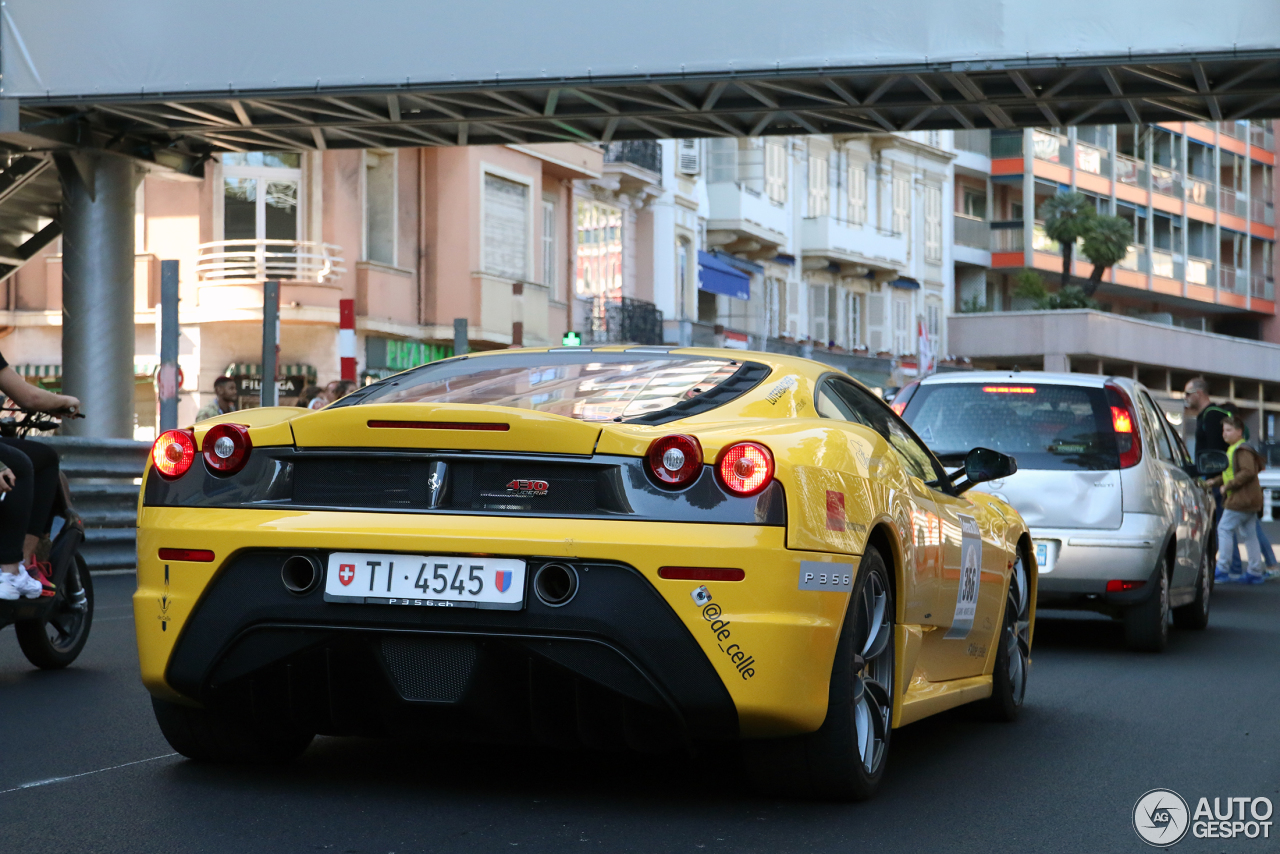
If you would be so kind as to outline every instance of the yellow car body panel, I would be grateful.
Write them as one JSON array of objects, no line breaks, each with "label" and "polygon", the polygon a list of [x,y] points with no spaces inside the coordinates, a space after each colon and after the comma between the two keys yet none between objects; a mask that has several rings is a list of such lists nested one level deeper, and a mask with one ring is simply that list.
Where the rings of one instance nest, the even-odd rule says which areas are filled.
[{"label": "yellow car body panel", "polygon": [[[895,727],[990,693],[998,638],[1014,559],[1029,542],[1025,525],[1014,509],[988,494],[943,494],[912,475],[887,439],[859,424],[818,417],[814,393],[830,367],[798,358],[738,351],[683,349],[670,352],[765,364],[771,371],[755,388],[715,409],[662,425],[582,421],[529,410],[466,404],[370,403],[313,412],[280,408],[232,413],[196,426],[197,443],[214,422],[247,424],[254,447],[429,449],[643,457],[653,439],[677,432],[697,437],[709,465],[732,443],[752,440],[770,448],[786,499],[786,527],[594,519],[464,515],[430,516],[370,512],[146,506],[140,495],[138,527],[138,589],[133,601],[143,680],[153,695],[192,703],[168,684],[165,671],[186,623],[228,559],[247,549],[308,549],[397,553],[556,557],[624,561],[635,568],[679,617],[731,695],[744,738],[814,732],[826,716],[832,664],[850,594],[798,589],[802,560],[856,567],[871,541],[884,552],[896,585],[896,685],[892,717]],[[982,561],[974,625],[964,636],[950,637],[960,578],[961,523],[968,517],[981,533]],[[660,566],[742,567],[744,581],[672,581],[658,577]],[[209,549],[216,558],[207,564],[159,560],[161,548]],[[505,430],[439,430],[428,426],[445,420],[508,425]],[[705,584],[711,605],[695,603],[692,591]],[[422,422],[417,426],[370,426],[379,422]],[[1026,566],[1034,604],[1035,565]]]}]

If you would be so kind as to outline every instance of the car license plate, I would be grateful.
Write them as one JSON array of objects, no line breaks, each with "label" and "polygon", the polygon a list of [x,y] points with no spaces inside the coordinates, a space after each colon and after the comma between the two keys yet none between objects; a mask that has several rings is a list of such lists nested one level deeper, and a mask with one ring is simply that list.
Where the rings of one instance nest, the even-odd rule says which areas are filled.
[{"label": "car license plate", "polygon": [[1052,572],[1056,559],[1056,549],[1057,543],[1054,541],[1036,541],[1033,543],[1035,550],[1036,561],[1041,574],[1046,574]]},{"label": "car license plate", "polygon": [[334,553],[329,556],[324,597],[327,602],[516,610],[523,608],[526,568],[524,560],[506,558],[364,553]]}]

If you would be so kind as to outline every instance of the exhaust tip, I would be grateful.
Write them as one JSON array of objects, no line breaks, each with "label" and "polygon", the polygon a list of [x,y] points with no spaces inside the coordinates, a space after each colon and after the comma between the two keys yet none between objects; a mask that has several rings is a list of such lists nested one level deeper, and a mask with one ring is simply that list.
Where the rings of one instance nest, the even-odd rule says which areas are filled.
[{"label": "exhaust tip", "polygon": [[569,603],[574,597],[578,589],[578,574],[574,568],[565,564],[551,563],[539,568],[535,575],[533,585],[535,594],[542,603],[551,607],[560,607]]},{"label": "exhaust tip", "polygon": [[319,562],[314,557],[299,555],[295,555],[286,559],[282,565],[281,574],[282,583],[289,592],[298,595],[306,595],[318,586],[322,574]]}]

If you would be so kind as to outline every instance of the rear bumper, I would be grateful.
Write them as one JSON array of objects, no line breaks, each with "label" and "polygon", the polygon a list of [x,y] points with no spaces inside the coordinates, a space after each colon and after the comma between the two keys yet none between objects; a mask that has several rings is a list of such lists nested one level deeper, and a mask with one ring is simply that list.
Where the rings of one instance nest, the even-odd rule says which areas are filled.
[{"label": "rear bumper", "polygon": [[1145,598],[1145,589],[1109,594],[1105,591],[1109,580],[1146,581],[1162,557],[1169,525],[1160,517],[1152,514],[1124,513],[1121,528],[1112,530],[1047,528],[1039,527],[1030,530],[1036,544],[1048,541],[1056,553],[1056,559],[1050,571],[1040,568],[1039,591],[1041,601],[1047,603],[1058,597],[1096,596],[1107,602],[1127,603]]},{"label": "rear bumper", "polygon": [[[630,744],[656,732],[678,733],[683,739],[794,734],[815,730],[825,718],[829,673],[848,595],[797,590],[800,560],[836,561],[836,556],[786,550],[783,528],[604,521],[454,517],[444,520],[362,513],[144,508],[139,525],[139,563],[135,615],[144,684],[156,696],[208,704],[272,697],[284,713],[321,732],[373,734],[421,730],[451,720],[449,732],[465,737],[558,740],[575,732],[579,740],[595,744],[611,734]],[[546,607],[529,593],[522,611],[422,608],[324,602],[322,588],[298,597],[281,584],[280,567],[287,556],[342,550],[446,554],[485,554],[574,563],[579,570],[580,592],[563,608]],[[743,582],[706,582],[715,608],[706,612],[690,596],[699,582],[659,580],[656,570],[663,565],[739,567],[747,571]],[[213,549],[214,563],[160,562],[160,547]],[[739,652],[755,659],[743,673]]]}]

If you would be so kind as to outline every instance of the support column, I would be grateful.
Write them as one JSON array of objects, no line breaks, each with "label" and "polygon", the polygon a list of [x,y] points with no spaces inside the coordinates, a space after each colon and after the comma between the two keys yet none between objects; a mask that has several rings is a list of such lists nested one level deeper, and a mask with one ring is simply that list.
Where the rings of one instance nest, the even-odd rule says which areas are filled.
[{"label": "support column", "polygon": [[68,420],[63,427],[64,434],[96,438],[132,438],[134,425],[134,228],[135,194],[139,173],[132,159],[97,151],[58,156],[57,160],[62,186],[63,262],[62,390],[80,399],[85,420]]}]

